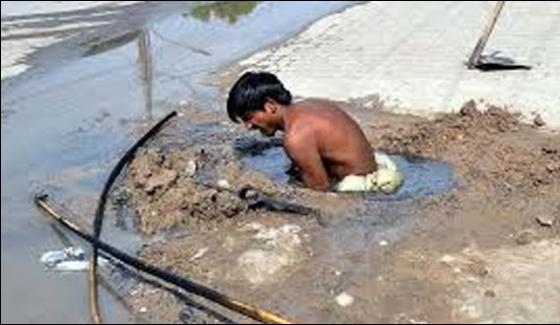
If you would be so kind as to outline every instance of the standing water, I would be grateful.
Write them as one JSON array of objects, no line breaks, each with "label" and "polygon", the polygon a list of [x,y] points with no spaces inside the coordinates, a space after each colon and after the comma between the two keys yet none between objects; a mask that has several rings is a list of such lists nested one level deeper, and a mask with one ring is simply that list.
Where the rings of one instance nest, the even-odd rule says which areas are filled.
[{"label": "standing water", "polygon": [[[390,155],[405,179],[404,184],[394,193],[388,195],[382,194],[367,194],[371,200],[400,200],[421,198],[434,195],[443,194],[450,190],[454,185],[453,170],[450,164],[417,157],[410,157],[395,155]],[[253,169],[258,171],[266,175],[276,182],[283,183],[287,183],[291,177],[287,172],[290,166],[290,162],[284,151],[281,147],[276,146],[262,151],[258,153],[244,156],[242,161],[246,168]]]},{"label": "standing water", "polygon": [[[293,35],[317,19],[347,7],[356,2],[262,2],[245,1],[238,3],[207,4],[169,3],[142,4],[135,8],[134,15],[128,15],[128,7],[118,10],[110,7],[36,15],[15,14],[7,17],[4,12],[6,4],[2,1],[2,26],[5,22],[38,30],[51,27],[53,21],[89,24],[103,22],[103,32],[83,42],[62,42],[43,49],[29,58],[30,70],[12,79],[2,81],[1,105],[2,109],[1,148],[2,163],[1,294],[2,323],[88,323],[85,273],[62,274],[44,271],[40,261],[41,253],[62,248],[71,243],[86,246],[79,240],[59,237],[60,232],[33,206],[32,195],[35,190],[47,188],[57,199],[67,201],[73,210],[89,223],[92,219],[97,196],[112,166],[134,139],[129,133],[165,114],[184,100],[215,110],[223,109],[222,95],[209,78],[225,66],[260,49],[270,46]],[[127,312],[102,290],[102,309],[108,321],[124,322],[128,320]],[[131,251],[131,235],[120,230],[108,220],[104,236],[110,242]],[[2,37],[2,43],[19,40],[26,35],[15,37]],[[108,35],[115,36],[108,42],[101,41]],[[28,38],[43,37],[38,33]]]}]

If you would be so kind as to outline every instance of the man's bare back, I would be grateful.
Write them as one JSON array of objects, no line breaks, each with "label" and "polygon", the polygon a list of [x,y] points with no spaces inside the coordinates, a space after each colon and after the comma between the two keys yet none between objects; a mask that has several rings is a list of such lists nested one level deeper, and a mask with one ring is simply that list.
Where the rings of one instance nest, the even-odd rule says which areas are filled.
[{"label": "man's bare back", "polygon": [[335,104],[327,100],[310,99],[291,104],[286,111],[284,130],[284,147],[288,155],[300,170],[302,178],[307,185],[313,188],[324,189],[330,185],[329,176],[339,181],[349,175],[366,175],[376,170],[376,166],[373,149],[358,125],[350,116]]}]

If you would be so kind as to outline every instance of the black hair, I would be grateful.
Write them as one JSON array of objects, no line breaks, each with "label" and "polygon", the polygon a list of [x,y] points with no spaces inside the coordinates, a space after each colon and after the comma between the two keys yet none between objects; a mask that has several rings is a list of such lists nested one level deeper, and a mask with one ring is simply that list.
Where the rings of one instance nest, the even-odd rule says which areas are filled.
[{"label": "black hair", "polygon": [[251,112],[258,110],[264,110],[264,106],[268,98],[272,99],[280,104],[285,105],[291,105],[292,97],[289,91],[285,89],[283,85],[274,74],[266,72],[246,72],[240,77],[230,90],[227,102],[227,111],[229,116],[232,121],[237,123]]}]

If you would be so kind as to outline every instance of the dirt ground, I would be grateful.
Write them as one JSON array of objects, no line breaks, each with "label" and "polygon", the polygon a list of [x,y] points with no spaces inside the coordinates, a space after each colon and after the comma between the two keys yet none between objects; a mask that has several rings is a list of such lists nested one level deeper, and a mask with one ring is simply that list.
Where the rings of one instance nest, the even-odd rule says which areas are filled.
[{"label": "dirt ground", "polygon": [[[276,183],[264,174],[246,168],[241,159],[279,145],[278,139],[260,139],[216,117],[197,115],[196,110],[188,110],[133,161],[122,188],[117,192],[135,212],[139,230],[146,240],[140,252],[140,258],[181,274],[236,298],[304,323],[367,322],[413,323],[454,322],[534,322],[553,323],[560,318],[560,233],[560,135],[518,121],[517,117],[504,109],[470,101],[458,113],[442,115],[433,120],[388,113],[373,99],[340,104],[358,120],[373,146],[386,152],[447,162],[453,166],[456,185],[452,190],[436,196],[398,200],[379,200],[365,194],[316,193],[290,183]],[[195,297],[179,295],[141,282],[128,297],[136,313],[151,322],[199,323],[248,322],[243,318]],[[270,211],[240,197],[239,190],[250,187],[274,198],[311,208],[319,213],[299,214]]]}]

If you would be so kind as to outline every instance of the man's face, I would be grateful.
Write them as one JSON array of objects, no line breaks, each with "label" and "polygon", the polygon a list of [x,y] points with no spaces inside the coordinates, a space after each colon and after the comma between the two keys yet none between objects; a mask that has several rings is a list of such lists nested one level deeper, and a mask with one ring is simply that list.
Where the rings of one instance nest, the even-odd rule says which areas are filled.
[{"label": "man's face", "polygon": [[269,137],[273,136],[277,130],[277,119],[275,114],[269,110],[265,108],[265,110],[261,110],[253,111],[243,118],[244,125],[251,130],[258,130],[265,136]]}]

